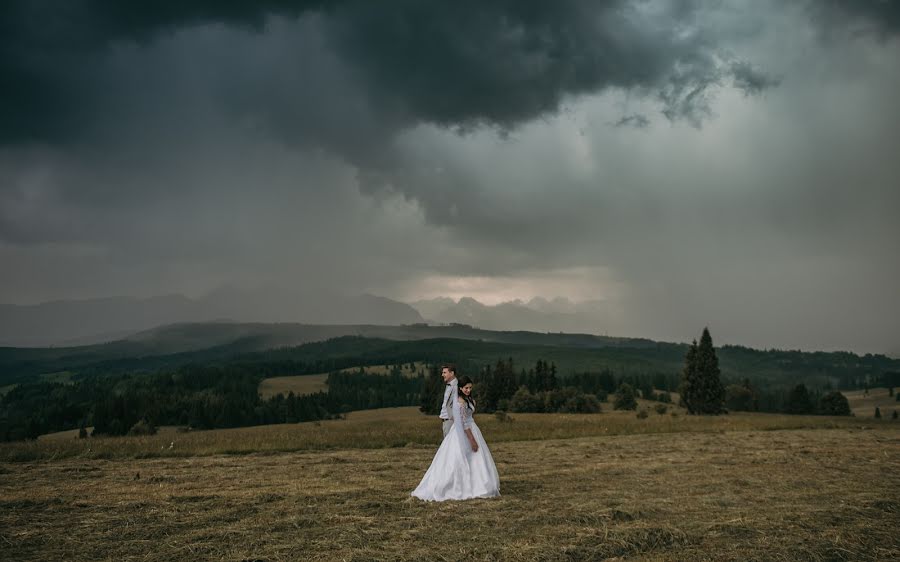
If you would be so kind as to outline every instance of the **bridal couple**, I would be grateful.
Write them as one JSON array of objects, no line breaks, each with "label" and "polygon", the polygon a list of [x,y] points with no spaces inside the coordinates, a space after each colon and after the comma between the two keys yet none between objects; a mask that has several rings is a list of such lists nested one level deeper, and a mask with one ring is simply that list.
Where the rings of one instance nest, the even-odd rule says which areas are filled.
[{"label": "bridal couple", "polygon": [[458,500],[499,496],[499,475],[490,452],[480,431],[474,420],[475,402],[471,395],[473,384],[469,377],[456,378],[456,368],[452,365],[442,366],[442,377],[446,385],[440,415],[442,421],[444,438],[430,466],[419,485],[411,494],[417,498],[430,501]]}]

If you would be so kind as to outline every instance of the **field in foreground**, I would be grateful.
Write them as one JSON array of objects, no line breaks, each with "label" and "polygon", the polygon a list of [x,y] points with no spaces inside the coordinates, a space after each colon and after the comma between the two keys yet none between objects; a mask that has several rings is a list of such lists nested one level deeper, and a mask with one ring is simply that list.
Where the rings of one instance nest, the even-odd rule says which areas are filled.
[{"label": "field in foreground", "polygon": [[[524,416],[506,425],[486,418],[482,424],[500,470],[502,498],[429,504],[408,497],[430,462],[435,446],[411,442],[396,448],[314,450],[233,455],[207,454],[206,448],[174,457],[105,459],[86,456],[0,464],[0,551],[9,560],[545,560],[570,561],[618,558],[649,560],[900,560],[900,426],[895,424],[809,425],[810,429],[739,429],[763,424],[760,418],[697,418],[689,431],[653,433],[634,416],[604,414],[594,417],[618,428],[618,434],[522,441],[501,439],[507,428],[532,424]],[[397,409],[332,423],[346,432],[355,427],[402,424],[412,413]],[[232,430],[232,439],[247,438],[246,430]],[[557,420],[547,416],[541,425],[553,426]],[[440,431],[426,419],[425,431]],[[324,424],[308,426],[321,434]]]}]

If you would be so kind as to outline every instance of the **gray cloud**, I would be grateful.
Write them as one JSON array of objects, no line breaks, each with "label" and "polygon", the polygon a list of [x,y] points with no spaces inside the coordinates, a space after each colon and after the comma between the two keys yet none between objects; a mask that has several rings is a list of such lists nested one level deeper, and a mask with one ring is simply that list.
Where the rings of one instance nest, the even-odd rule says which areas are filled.
[{"label": "gray cloud", "polygon": [[750,64],[745,61],[737,61],[732,63],[731,68],[731,73],[733,78],[734,86],[748,95],[759,94],[766,90],[777,86],[781,83],[781,79],[776,77],[771,76]]},{"label": "gray cloud", "polygon": [[892,0],[811,0],[810,9],[818,21],[823,24],[828,31],[849,30],[855,33],[875,33],[882,36],[895,35],[900,29],[900,4]]},{"label": "gray cloud", "polygon": [[[230,3],[186,2],[143,8],[130,4],[86,0],[61,7],[53,2],[5,2],[0,57],[4,109],[1,115],[3,142],[71,140],[107,117],[108,102],[131,98],[133,111],[142,110],[141,99],[116,73],[131,70],[110,68],[109,59],[116,50],[143,47],[185,30],[222,25],[260,34],[268,33],[275,17],[316,19],[315,29],[303,25],[295,32],[319,34],[324,39],[316,46],[299,36],[272,63],[294,63],[306,70],[304,87],[330,78],[331,64],[345,65],[365,95],[359,104],[370,105],[383,133],[421,122],[466,129],[483,125],[510,128],[544,114],[557,112],[566,98],[612,88],[659,90],[668,117],[696,119],[703,110],[705,91],[731,70],[716,63],[716,48],[693,22],[703,3],[683,1],[672,6],[623,0],[543,2],[473,1],[452,4],[404,1],[387,8],[367,2],[259,2],[238,6]],[[251,110],[264,112],[269,105],[285,106],[281,97],[304,92],[301,87],[264,74],[272,66],[242,67],[239,55],[232,70],[258,86],[241,99]],[[319,142],[334,142],[324,133]]]},{"label": "gray cloud", "polygon": [[897,239],[898,124],[889,93],[900,88],[891,15],[881,3],[810,2],[799,6],[712,1],[492,2],[376,4],[349,0],[345,2],[179,3],[144,9],[104,2],[4,2],[0,38],[0,301],[25,302],[57,297],[184,291],[195,295],[222,284],[287,286],[413,295],[426,279],[478,278],[482,292],[513,279],[545,289],[559,281],[559,293],[605,299],[606,332],[684,340],[708,322],[725,342],[887,350],[900,308],[889,281],[900,275],[888,241]]},{"label": "gray cloud", "polygon": [[648,127],[651,121],[645,116],[641,114],[632,114],[630,115],[624,116],[614,123],[614,127],[632,127],[640,129]]}]

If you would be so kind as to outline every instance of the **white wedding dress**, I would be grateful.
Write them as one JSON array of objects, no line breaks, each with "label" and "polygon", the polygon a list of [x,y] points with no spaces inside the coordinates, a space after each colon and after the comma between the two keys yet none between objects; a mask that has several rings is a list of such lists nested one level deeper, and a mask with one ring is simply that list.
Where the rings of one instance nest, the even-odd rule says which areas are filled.
[{"label": "white wedding dress", "polygon": [[[491,454],[480,430],[473,420],[474,409],[461,405],[458,400],[454,400],[453,410],[454,418],[453,426],[441,444],[421,482],[411,495],[427,501],[462,500],[476,498],[483,498],[499,496],[499,475]],[[470,429],[478,445],[478,451],[474,453],[463,430]]]}]

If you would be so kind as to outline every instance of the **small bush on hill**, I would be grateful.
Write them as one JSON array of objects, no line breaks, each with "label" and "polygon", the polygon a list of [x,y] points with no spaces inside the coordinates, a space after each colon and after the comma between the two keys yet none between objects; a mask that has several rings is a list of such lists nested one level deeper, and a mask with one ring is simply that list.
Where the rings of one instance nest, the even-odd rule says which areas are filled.
[{"label": "small bush on hill", "polygon": [[732,411],[752,411],[754,398],[753,393],[750,389],[742,385],[732,384],[725,387],[725,403],[727,408]]},{"label": "small bush on hill", "polygon": [[634,388],[630,385],[626,383],[622,383],[618,388],[615,394],[614,409],[619,410],[634,410],[637,408],[636,395]]},{"label": "small bush on hill", "polygon": [[494,416],[499,422],[503,423],[512,422],[513,418],[508,415],[506,411],[500,410],[494,411]]},{"label": "small bush on hill", "polygon": [[838,391],[832,391],[823,396],[820,401],[819,408],[819,412],[824,415],[841,416],[848,416],[852,414],[847,398],[843,394]]},{"label": "small bush on hill", "polygon": [[156,427],[145,419],[141,419],[131,427],[128,433],[130,435],[155,435],[157,431]]}]

